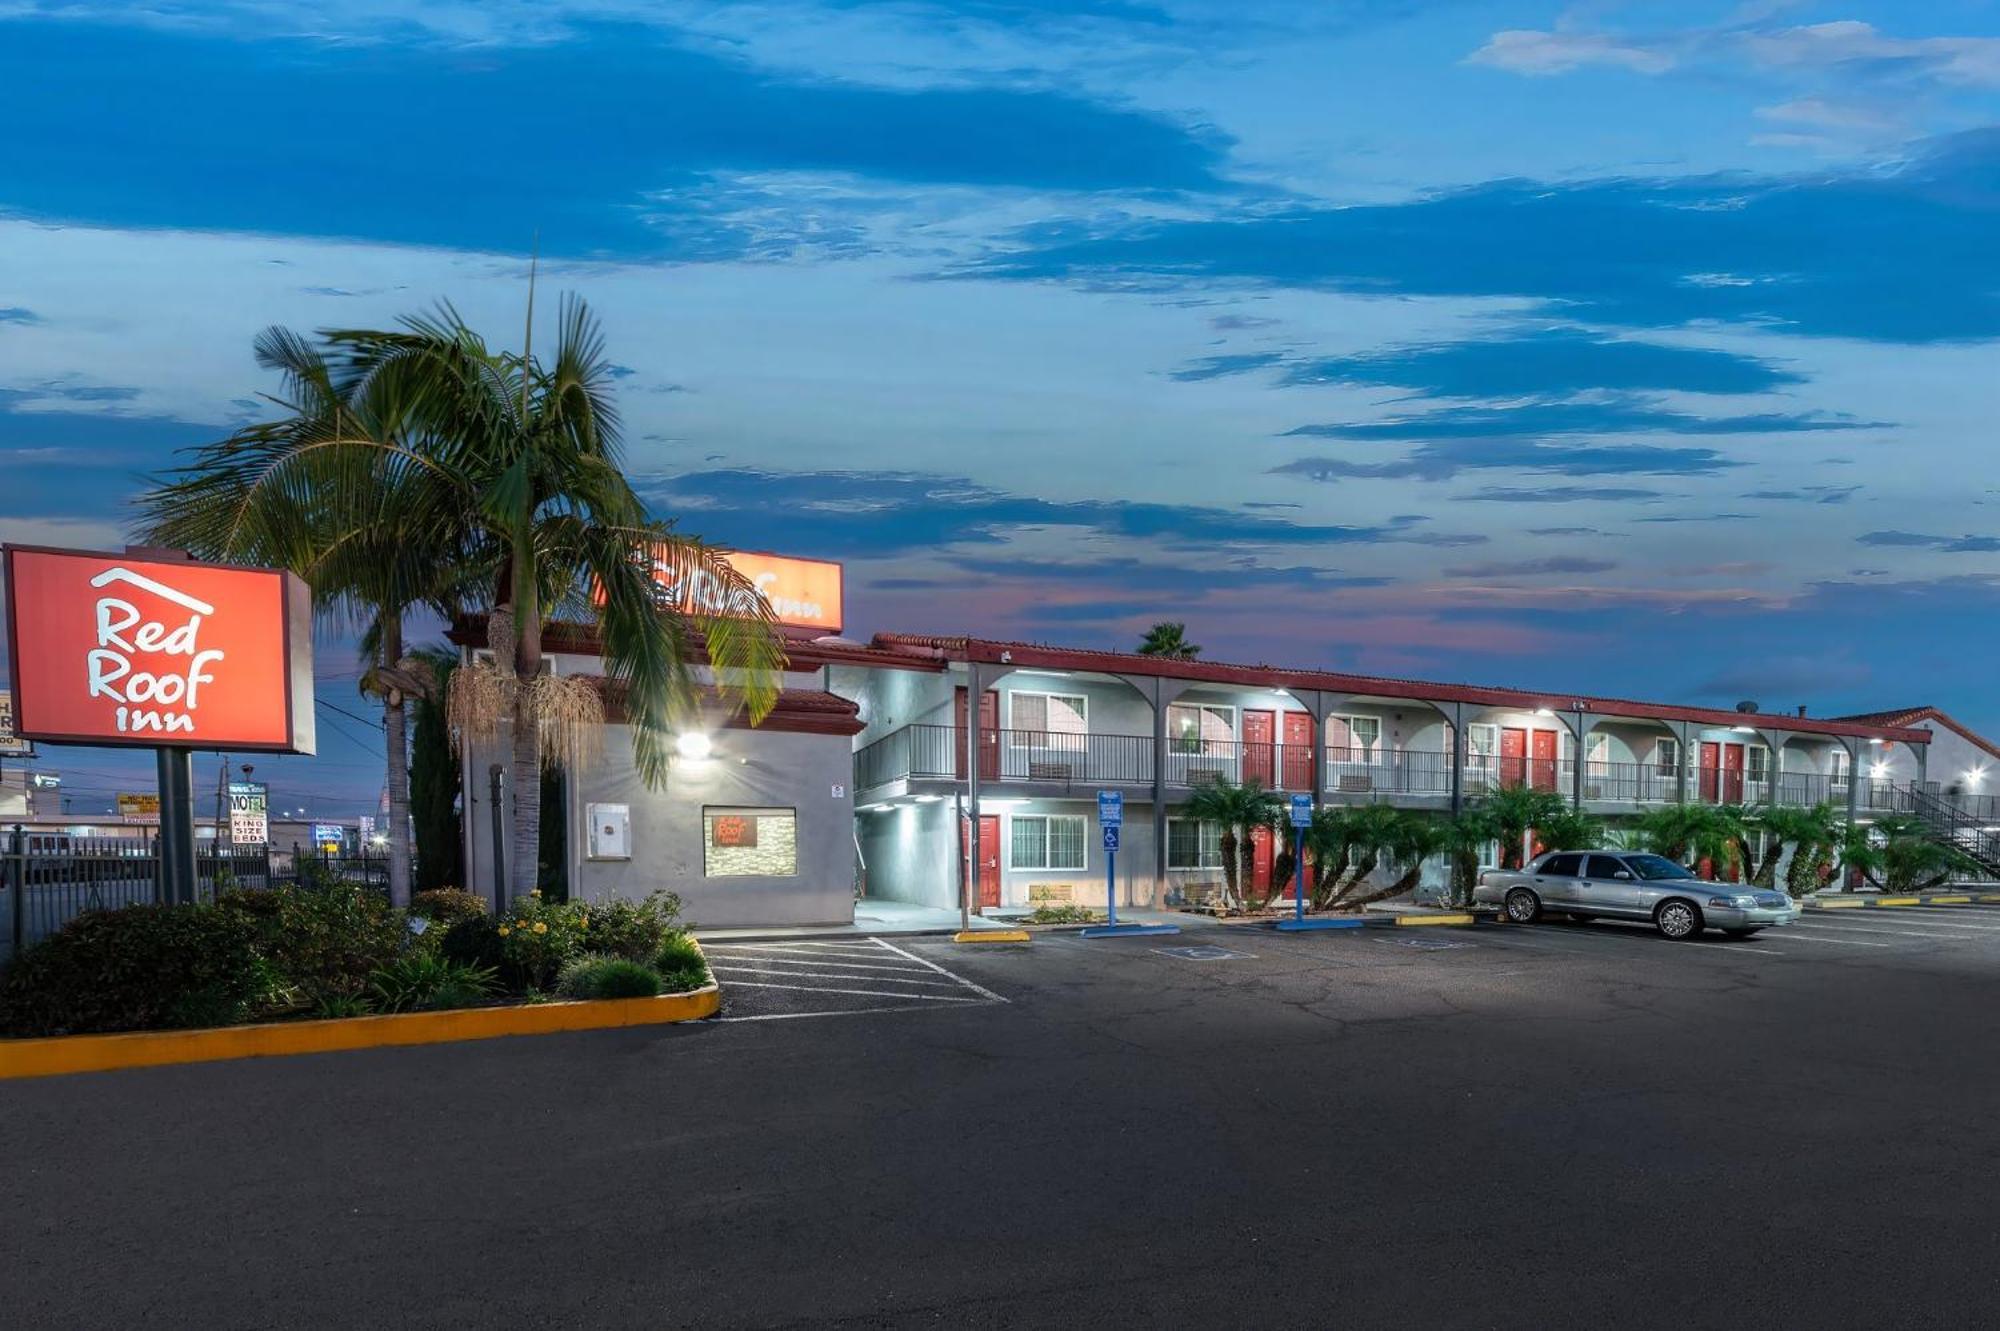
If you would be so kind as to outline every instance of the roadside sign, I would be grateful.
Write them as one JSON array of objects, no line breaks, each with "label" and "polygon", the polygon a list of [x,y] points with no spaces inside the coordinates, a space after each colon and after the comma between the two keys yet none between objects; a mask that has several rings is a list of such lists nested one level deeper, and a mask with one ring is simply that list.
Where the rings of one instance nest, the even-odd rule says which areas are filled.
[{"label": "roadside sign", "polygon": [[1102,829],[1103,849],[1108,852],[1116,852],[1120,847],[1120,828],[1117,824],[1105,825]]},{"label": "roadside sign", "polygon": [[1098,817],[1101,827],[1114,828],[1122,825],[1123,796],[1121,791],[1099,791],[1098,796]]},{"label": "roadside sign", "polygon": [[1290,798],[1290,817],[1291,825],[1296,828],[1306,828],[1311,826],[1313,817],[1313,802],[1310,794],[1293,794]]},{"label": "roadside sign", "polygon": [[227,789],[229,814],[229,838],[232,844],[247,846],[262,845],[268,843],[268,788],[265,782],[231,781]]}]

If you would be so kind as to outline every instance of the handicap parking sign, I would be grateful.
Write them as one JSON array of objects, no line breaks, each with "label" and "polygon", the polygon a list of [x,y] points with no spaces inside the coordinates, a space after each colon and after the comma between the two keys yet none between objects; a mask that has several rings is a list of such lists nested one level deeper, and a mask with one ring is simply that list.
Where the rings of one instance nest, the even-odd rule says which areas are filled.
[{"label": "handicap parking sign", "polygon": [[1120,827],[1116,825],[1107,825],[1102,828],[1103,850],[1114,852],[1120,848]]},{"label": "handicap parking sign", "polygon": [[1294,828],[1305,828],[1311,826],[1313,817],[1313,803],[1311,794],[1293,794],[1290,798],[1290,821]]},{"label": "handicap parking sign", "polygon": [[1100,825],[1107,828],[1114,828],[1122,825],[1122,815],[1123,801],[1122,792],[1114,791],[1099,791],[1098,796],[1098,809]]}]

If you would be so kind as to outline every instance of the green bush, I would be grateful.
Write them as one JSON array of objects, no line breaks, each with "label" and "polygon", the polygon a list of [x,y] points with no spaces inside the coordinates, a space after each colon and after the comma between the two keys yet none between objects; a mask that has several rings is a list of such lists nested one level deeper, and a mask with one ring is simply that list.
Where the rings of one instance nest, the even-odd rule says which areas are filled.
[{"label": "green bush", "polygon": [[484,899],[473,893],[458,888],[442,888],[416,893],[411,899],[409,914],[430,920],[434,926],[449,927],[462,920],[486,916],[487,904]]},{"label": "green bush", "polygon": [[1044,905],[1034,909],[1027,918],[1031,924],[1088,924],[1096,922],[1104,917],[1099,913],[1078,905]]},{"label": "green bush", "polygon": [[310,1009],[309,1014],[314,1019],[354,1018],[371,1014],[374,1010],[373,1004],[366,997],[350,996],[331,996],[321,1000]]},{"label": "green bush", "polygon": [[705,959],[692,937],[676,931],[666,938],[654,960],[654,968],[661,977],[663,993],[684,992],[706,986],[711,980]]},{"label": "green bush", "polygon": [[371,992],[380,1009],[390,1012],[433,1011],[472,1006],[490,997],[498,986],[493,970],[454,962],[429,952],[412,952],[377,970],[371,980]]},{"label": "green bush", "polygon": [[251,925],[255,946],[304,1006],[312,1006],[334,996],[359,996],[367,991],[373,974],[401,954],[405,932],[404,918],[380,894],[355,883],[337,881],[324,888],[283,887],[262,891],[239,891],[218,897],[217,907]]},{"label": "green bush", "polygon": [[506,961],[496,923],[484,915],[461,920],[442,930],[433,929],[441,934],[435,945],[436,953],[447,960],[462,964],[492,969],[499,973],[503,981],[507,978],[504,969]]},{"label": "green bush", "polygon": [[711,978],[705,966],[695,966],[660,972],[660,993],[683,993],[702,988],[711,982]]},{"label": "green bush", "polygon": [[588,912],[586,905],[545,901],[538,891],[518,902],[495,926],[503,962],[503,974],[512,988],[548,988],[564,963],[583,952]]},{"label": "green bush", "polygon": [[682,900],[673,892],[655,891],[640,901],[617,900],[594,903],[576,903],[588,934],[587,945],[592,952],[645,963],[654,957],[666,936],[677,929]]},{"label": "green bush", "polygon": [[557,982],[557,991],[564,997],[575,999],[615,999],[651,997],[661,993],[661,977],[646,965],[623,958],[588,955],[573,959],[563,967]]},{"label": "green bush", "polygon": [[114,911],[86,912],[20,958],[0,984],[0,1028],[17,1037],[222,1025],[241,1021],[268,998],[275,979],[254,948],[254,924],[241,915],[196,905],[137,905]]}]

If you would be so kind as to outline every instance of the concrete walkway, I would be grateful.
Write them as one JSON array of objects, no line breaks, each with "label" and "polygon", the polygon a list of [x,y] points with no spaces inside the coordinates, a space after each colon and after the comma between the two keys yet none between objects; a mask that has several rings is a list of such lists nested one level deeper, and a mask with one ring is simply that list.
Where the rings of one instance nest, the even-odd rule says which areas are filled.
[{"label": "concrete walkway", "polygon": [[[960,930],[961,915],[957,910],[867,898],[856,902],[853,923],[806,926],[756,926],[715,929],[696,927],[695,936],[706,941],[738,941],[878,935],[954,934]],[[1173,911],[1120,907],[1118,916],[1121,923],[1173,923],[1189,929],[1213,926],[1216,922],[1206,917]],[[1011,912],[1009,916],[971,916],[970,928],[974,930],[1001,930],[1021,927],[1020,912]]]}]

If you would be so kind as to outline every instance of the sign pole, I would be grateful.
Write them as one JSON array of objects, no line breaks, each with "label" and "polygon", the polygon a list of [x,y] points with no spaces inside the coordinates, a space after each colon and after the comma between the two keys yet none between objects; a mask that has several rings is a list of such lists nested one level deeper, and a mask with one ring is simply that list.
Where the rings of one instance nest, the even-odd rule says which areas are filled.
[{"label": "sign pole", "polygon": [[1106,854],[1107,892],[1107,923],[1114,928],[1117,924],[1116,910],[1115,863],[1117,852],[1115,838],[1111,837],[1107,828]]},{"label": "sign pole", "polygon": [[1106,862],[1107,921],[1104,925],[1085,928],[1079,936],[1087,938],[1121,936],[1140,934],[1167,934],[1181,932],[1177,925],[1131,923],[1119,924],[1116,914],[1116,857],[1120,844],[1123,816],[1123,794],[1119,791],[1099,791],[1098,796],[1098,810],[1103,849]]},{"label": "sign pole", "polygon": [[1305,827],[1298,827],[1295,831],[1295,920],[1302,923],[1305,917],[1306,873],[1305,852]]},{"label": "sign pole", "polygon": [[1357,917],[1338,918],[1329,916],[1308,918],[1305,911],[1306,889],[1306,833],[1312,824],[1314,815],[1314,802],[1312,794],[1300,793],[1291,795],[1289,806],[1290,820],[1295,832],[1295,908],[1291,919],[1279,918],[1271,926],[1280,931],[1309,931],[1360,927],[1363,921]]},{"label": "sign pole", "polygon": [[162,747],[155,750],[160,808],[160,833],[159,842],[163,895],[170,903],[191,904],[196,900],[196,875],[194,838],[191,752],[185,749]]}]

